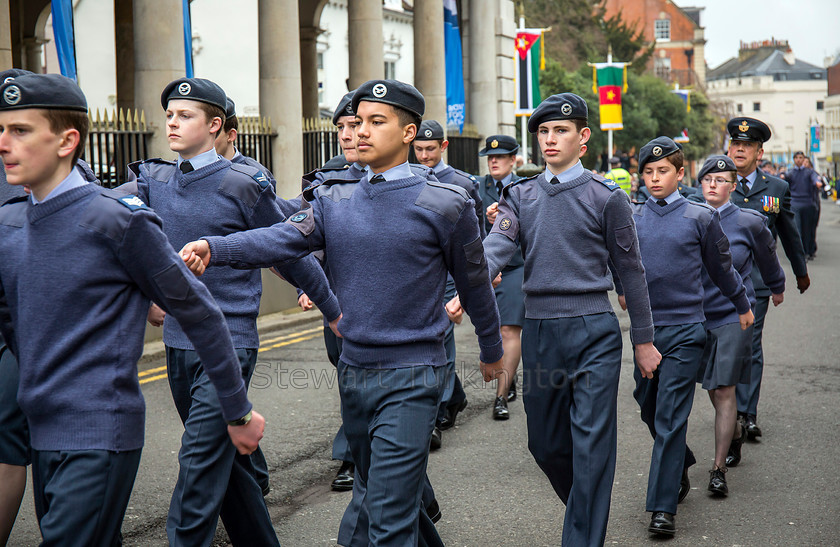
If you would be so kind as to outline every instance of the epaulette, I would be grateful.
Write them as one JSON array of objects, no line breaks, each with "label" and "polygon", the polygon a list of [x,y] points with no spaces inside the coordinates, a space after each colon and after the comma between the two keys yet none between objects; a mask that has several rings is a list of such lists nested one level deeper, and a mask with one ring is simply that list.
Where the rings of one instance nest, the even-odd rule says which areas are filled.
[{"label": "epaulette", "polygon": [[698,193],[692,193],[684,196],[686,199],[692,202],[699,203],[706,203],[704,197],[701,195],[696,194]]},{"label": "epaulette", "polygon": [[137,196],[129,194],[125,194],[109,189],[102,189],[101,194],[104,197],[112,199],[116,201],[128,209],[132,212],[139,210],[147,210],[148,206]]},{"label": "epaulette", "polygon": [[350,183],[354,184],[359,182],[361,179],[326,179],[320,183],[311,185],[302,192],[303,197],[307,202],[311,202],[314,199],[315,191],[320,188],[324,187],[328,187],[339,184]]},{"label": "epaulette", "polygon": [[502,197],[507,197],[510,189],[511,188],[516,185],[536,179],[538,177],[544,174],[542,172],[523,178],[521,178],[515,181],[511,181],[508,185],[504,186],[502,190]]},{"label": "epaulette", "polygon": [[156,180],[164,182],[169,179],[177,165],[176,161],[171,161],[160,158],[149,159],[133,162],[128,165],[129,169],[139,177],[141,166],[147,166],[148,175]]},{"label": "epaulette", "polygon": [[[421,191],[415,201],[415,205],[439,214],[446,218],[452,223],[456,223],[466,203],[470,200],[470,196],[465,189],[455,185],[442,183],[438,181],[433,181],[427,180],[425,187]],[[441,189],[455,194],[461,199],[441,199],[439,192]]]},{"label": "epaulette", "polygon": [[270,182],[268,178],[262,170],[247,164],[231,163],[231,170],[239,172],[249,176],[251,178],[258,183],[261,188],[265,188],[269,186]]},{"label": "epaulette", "polygon": [[17,196],[9,199],[2,203],[2,206],[26,201],[30,198],[27,194],[22,196]]},{"label": "epaulette", "polygon": [[614,181],[603,176],[599,174],[592,174],[592,179],[599,182],[612,191],[620,189],[620,186]]},{"label": "epaulette", "polygon": [[[746,220],[751,216],[754,217],[753,221],[760,220],[762,226],[768,226],[768,217],[761,213],[752,209],[746,208],[739,208],[739,214],[747,216],[742,217]],[[739,224],[743,225],[741,218],[739,218]]]},{"label": "epaulette", "polygon": [[13,227],[20,228],[26,224],[26,213],[28,209],[25,205],[14,205],[19,204],[23,204],[30,199],[28,195],[14,197],[8,200],[0,208],[0,224]]},{"label": "epaulette", "polygon": [[453,168],[455,172],[466,178],[467,178],[472,182],[477,184],[479,182],[477,178],[473,175],[471,174],[456,168]]}]

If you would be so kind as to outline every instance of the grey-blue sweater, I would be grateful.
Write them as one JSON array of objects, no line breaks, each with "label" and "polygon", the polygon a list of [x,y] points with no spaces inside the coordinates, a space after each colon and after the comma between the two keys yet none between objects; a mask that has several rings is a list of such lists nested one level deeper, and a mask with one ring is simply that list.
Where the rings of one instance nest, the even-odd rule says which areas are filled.
[{"label": "grey-blue sweater", "polygon": [[[247,175],[247,166],[235,166],[246,171],[230,175],[231,163],[223,158],[184,175],[172,162],[151,159],[136,166],[138,173],[137,186],[138,196],[160,216],[164,223],[164,230],[172,245],[178,249],[204,235],[223,235],[282,222],[285,218],[270,184],[253,169],[252,177]],[[235,348],[257,348],[259,344],[256,322],[262,290],[260,272],[239,270],[231,268],[215,268],[205,272],[201,278],[225,315]],[[338,302],[330,290],[326,277],[314,257],[280,268],[280,273],[293,284],[302,287],[329,321],[340,315]],[[164,341],[167,346],[180,349],[194,349],[177,321],[168,317],[164,323]]]},{"label": "grey-blue sweater", "polygon": [[419,365],[443,366],[446,362],[443,340],[449,322],[442,304],[447,271],[453,275],[464,308],[473,319],[479,343],[481,361],[494,362],[502,357],[499,317],[489,277],[473,203],[462,189],[414,176],[371,184],[366,177],[358,182],[332,181],[305,191],[304,209],[283,224],[222,237],[206,237],[211,249],[211,264],[250,268],[297,259],[315,250],[323,249],[331,280],[345,315],[338,325],[344,337],[341,359],[351,365],[368,368],[395,368]]},{"label": "grey-blue sweater", "polygon": [[[754,259],[767,286],[777,295],[785,291],[785,275],[777,257],[775,239],[767,226],[767,218],[759,212],[729,204],[723,211],[719,211],[721,226],[729,242],[733,265],[744,283],[751,306],[755,306],[756,298],[751,275]],[[733,304],[714,283],[705,268],[703,269],[704,309],[707,330],[739,321],[738,314]]]},{"label": "grey-blue sweater", "polygon": [[635,345],[653,341],[653,327],[644,268],[641,262],[632,211],[627,194],[611,181],[585,171],[582,175],[568,182],[552,184],[541,174],[520,180],[507,186],[499,203],[499,211],[491,232],[484,242],[491,276],[497,275],[512,257],[520,243],[525,263],[523,290],[525,294],[526,319],[544,319],[589,315],[613,311],[607,294],[613,287],[609,263],[613,263],[625,286],[627,303],[631,321],[631,339]]},{"label": "grey-blue sweater", "polygon": [[18,400],[29,424],[32,447],[37,450],[133,450],[143,446],[145,407],[135,366],[142,353],[145,322],[151,298],[180,323],[195,345],[218,394],[224,417],[230,421],[244,416],[251,409],[239,365],[221,312],[205,287],[189,272],[162,232],[160,219],[134,196],[128,197],[92,184],[75,188],[35,206],[27,199],[0,207],[0,298],[4,303],[0,317],[4,337],[21,364]]},{"label": "grey-blue sweater", "polygon": [[[708,205],[692,202],[681,196],[671,203],[661,207],[653,197],[635,207],[634,217],[650,298],[654,326],[681,325],[704,322],[703,300],[704,294],[702,274],[704,267],[711,280],[733,304],[739,314],[749,312],[750,304],[743,282],[733,266],[729,241],[721,228],[719,214]],[[619,274],[622,285],[625,279]]]}]

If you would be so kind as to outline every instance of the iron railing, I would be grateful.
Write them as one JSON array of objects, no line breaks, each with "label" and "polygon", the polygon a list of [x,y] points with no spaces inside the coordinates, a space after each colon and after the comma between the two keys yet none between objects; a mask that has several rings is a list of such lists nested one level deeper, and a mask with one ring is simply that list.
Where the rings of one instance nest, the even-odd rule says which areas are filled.
[{"label": "iron railing", "polygon": [[241,154],[248,156],[256,160],[271,171],[273,174],[273,156],[271,142],[276,135],[272,128],[270,118],[254,116],[238,117],[238,131],[236,143],[237,147]]},{"label": "iron railing", "polygon": [[90,129],[83,157],[90,165],[104,187],[113,188],[127,181],[127,165],[131,162],[148,158],[148,139],[153,132],[146,127],[145,113],[134,110],[113,110],[109,116],[107,109],[101,113],[97,108],[96,113],[89,113]]},{"label": "iron railing", "polygon": [[321,167],[331,158],[341,153],[337,132],[335,127],[328,118],[303,118],[303,146],[304,174]]}]

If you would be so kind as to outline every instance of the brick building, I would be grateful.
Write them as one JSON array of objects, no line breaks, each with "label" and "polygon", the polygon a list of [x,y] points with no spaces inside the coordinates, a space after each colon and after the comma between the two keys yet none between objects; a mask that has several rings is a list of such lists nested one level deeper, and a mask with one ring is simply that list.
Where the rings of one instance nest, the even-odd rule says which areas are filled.
[{"label": "brick building", "polygon": [[647,70],[669,83],[678,83],[681,87],[696,86],[705,88],[706,70],[704,51],[705,44],[704,29],[700,23],[700,15],[704,7],[680,7],[670,0],[606,0],[605,5],[606,11],[605,18],[617,15],[631,27],[635,24],[637,33],[640,29],[647,43],[656,42],[654,53]]}]

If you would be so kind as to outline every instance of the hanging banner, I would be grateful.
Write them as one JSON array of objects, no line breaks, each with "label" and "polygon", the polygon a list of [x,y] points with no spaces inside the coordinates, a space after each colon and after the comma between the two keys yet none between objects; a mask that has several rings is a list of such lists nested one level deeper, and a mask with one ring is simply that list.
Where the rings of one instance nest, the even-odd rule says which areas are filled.
[{"label": "hanging banner", "polygon": [[185,62],[185,71],[186,77],[190,78],[194,77],[192,50],[192,35],[190,9],[190,0],[183,0],[182,4],[183,14],[183,22]]},{"label": "hanging banner", "polygon": [[465,96],[463,72],[463,61],[456,0],[443,0],[444,6],[444,30],[447,113],[446,127],[451,128],[458,128],[459,132],[463,132],[465,117]]},{"label": "hanging banner", "polygon": [[517,34],[515,42],[516,52],[515,101],[515,115],[520,116],[529,116],[541,102],[541,96],[539,84],[539,71],[545,68],[544,51],[542,34],[545,29],[517,29]]},{"label": "hanging banner", "polygon": [[77,80],[74,35],[73,15],[72,0],[51,0],[51,6],[52,24],[60,70],[62,75]]},{"label": "hanging banner", "polygon": [[686,112],[691,112],[690,95],[690,90],[675,89],[670,92],[680,96],[686,105]]},{"label": "hanging banner", "polygon": [[594,63],[593,68],[593,92],[598,93],[600,105],[600,130],[623,130],[621,95],[627,91],[626,63]]}]

